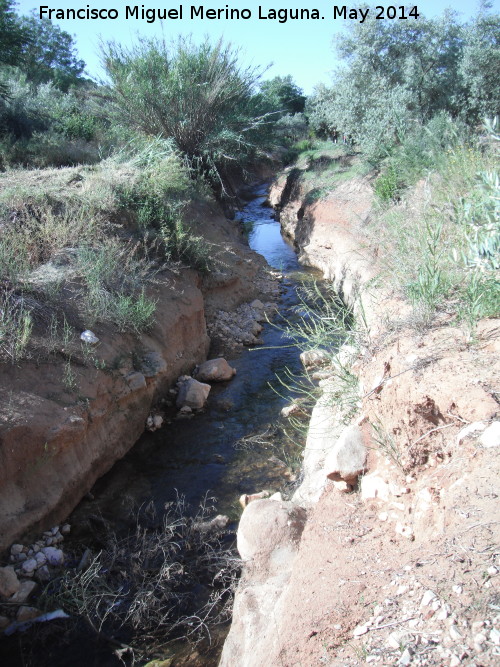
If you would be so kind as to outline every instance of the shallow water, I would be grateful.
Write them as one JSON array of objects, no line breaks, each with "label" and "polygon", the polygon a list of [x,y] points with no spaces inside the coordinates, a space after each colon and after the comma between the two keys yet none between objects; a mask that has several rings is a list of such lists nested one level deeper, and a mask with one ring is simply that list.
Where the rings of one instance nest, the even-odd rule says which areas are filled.
[{"label": "shallow water", "polygon": [[[276,374],[300,374],[299,350],[288,341],[278,326],[266,323],[262,332],[263,346],[238,352],[229,362],[238,370],[231,382],[212,386],[206,411],[189,419],[174,420],[155,433],[145,433],[131,451],[97,482],[92,491],[78,506],[69,520],[74,528],[72,540],[76,540],[80,553],[82,543],[97,549],[106,529],[125,535],[133,523],[138,508],[153,501],[160,513],[167,504],[183,496],[194,514],[208,496],[215,512],[229,515],[234,529],[242,510],[238,501],[240,494],[283,489],[288,483],[287,466],[299,450],[285,431],[287,425],[280,417],[280,409],[290,401],[291,393],[276,378]],[[82,623],[72,628],[61,622],[59,631],[67,641],[54,643],[53,627],[45,638],[39,634],[14,637],[0,651],[0,663],[7,656],[8,665],[64,667],[70,663],[74,667],[113,667],[124,663],[118,660],[107,640],[103,642]],[[250,246],[265,257],[269,264],[284,274],[276,324],[294,318],[294,307],[298,305],[297,286],[318,275],[300,267],[293,249],[281,236],[280,225],[272,217],[272,210],[265,204],[267,193],[264,185],[255,190],[255,198],[247,204],[239,217],[248,234]],[[208,667],[217,663],[227,626],[211,631],[216,644],[200,658],[192,659],[187,642],[170,645],[169,653],[175,653],[180,665]]]},{"label": "shallow water", "polygon": [[[300,372],[299,351],[286,340],[282,331],[271,324],[265,324],[261,337],[264,342],[262,346],[244,350],[229,361],[238,373],[229,383],[213,386],[206,411],[190,419],[175,420],[155,433],[145,433],[129,454],[115,465],[111,472],[96,484],[93,494],[104,517],[114,517],[114,521],[127,518],[132,504],[139,505],[152,499],[159,509],[181,494],[195,510],[207,494],[215,499],[216,511],[236,519],[240,512],[238,499],[241,494],[258,492],[263,489],[278,490],[286,481],[283,475],[284,467],[268,458],[272,456],[286,462],[290,455],[289,439],[284,435],[280,421],[280,410],[289,400],[286,390],[276,379],[276,374],[283,374],[286,368],[292,375]],[[297,286],[302,280],[311,279],[312,272],[307,272],[299,265],[294,250],[281,236],[280,225],[272,217],[272,209],[265,205],[267,189],[263,185],[239,216],[248,229],[250,247],[263,255],[272,267],[280,270],[284,274],[283,289],[278,306],[282,317],[293,318],[293,307],[298,304]],[[242,438],[263,432],[274,433],[273,438],[264,438],[260,444],[240,443]],[[78,509],[77,514],[86,511],[85,502]]]}]

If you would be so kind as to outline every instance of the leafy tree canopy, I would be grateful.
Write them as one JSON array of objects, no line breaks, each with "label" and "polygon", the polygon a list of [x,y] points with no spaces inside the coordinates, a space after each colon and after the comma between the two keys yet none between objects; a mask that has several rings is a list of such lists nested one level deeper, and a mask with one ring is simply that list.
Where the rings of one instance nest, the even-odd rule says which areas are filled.
[{"label": "leafy tree canopy", "polygon": [[318,131],[330,132],[335,129],[350,135],[361,144],[366,152],[376,160],[383,156],[409,132],[443,112],[475,124],[486,114],[493,116],[500,112],[500,85],[498,74],[500,67],[500,15],[490,13],[491,5],[483,1],[475,18],[467,24],[461,24],[455,12],[447,10],[439,18],[427,19],[421,15],[417,20],[377,20],[373,8],[364,24],[352,22],[335,42],[344,66],[335,73],[332,87],[319,89],[308,104],[308,112],[312,126]]},{"label": "leafy tree canopy", "polygon": [[265,102],[268,104],[271,109],[280,111],[284,113],[299,113],[304,111],[306,99],[302,91],[293,81],[291,74],[284,77],[277,76],[270,80],[262,82],[260,86],[260,90]]},{"label": "leafy tree canopy", "polygon": [[70,86],[81,83],[85,64],[82,60],[78,59],[72,36],[47,19],[39,19],[34,16],[20,18],[20,26],[27,38],[23,51],[21,67],[31,81],[36,84],[51,82],[61,90],[67,91]]},{"label": "leafy tree canopy", "polygon": [[27,41],[26,31],[22,27],[14,10],[15,4],[12,0],[0,0],[0,65],[16,65],[18,64]]}]

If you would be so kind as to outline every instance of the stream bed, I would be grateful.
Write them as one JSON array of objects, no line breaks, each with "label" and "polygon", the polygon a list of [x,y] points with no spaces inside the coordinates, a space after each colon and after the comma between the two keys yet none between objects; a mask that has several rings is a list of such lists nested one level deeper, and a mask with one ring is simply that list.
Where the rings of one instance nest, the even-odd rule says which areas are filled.
[{"label": "stream bed", "polygon": [[[280,416],[281,408],[290,401],[292,393],[276,379],[277,375],[300,375],[299,349],[290,344],[279,325],[265,324],[261,337],[264,344],[253,349],[243,349],[227,359],[238,372],[230,382],[213,386],[206,411],[187,419],[175,419],[154,433],[145,433],[131,451],[97,482],[91,492],[76,508],[69,520],[74,529],[72,539],[81,545],[93,539],[92,549],[96,550],[96,534],[112,530],[118,535],[127,533],[139,514],[145,510],[160,517],[165,508],[182,501],[184,512],[198,514],[200,505],[210,508],[210,517],[219,514],[229,516],[225,540],[233,542],[241,509],[238,497],[267,489],[273,491],[283,490],[293,481],[292,460],[300,457],[300,448],[288,432],[289,426]],[[283,276],[277,323],[296,317],[294,309],[299,303],[298,285],[319,278],[317,272],[300,267],[293,249],[282,237],[279,223],[274,220],[272,209],[266,204],[267,188],[263,185],[256,188],[254,197],[238,216],[247,231],[250,247],[264,256],[270,266],[280,271]],[[43,659],[36,648],[37,638],[29,651],[29,633],[18,639],[20,655],[10,665],[91,667],[135,664],[124,653],[120,659],[108,641],[92,639],[87,630],[80,628],[76,634],[71,630],[59,650],[52,646]],[[175,655],[175,665],[206,666],[216,665],[228,628],[228,624],[209,631],[211,647],[198,652],[181,640],[169,645],[168,655]]]}]

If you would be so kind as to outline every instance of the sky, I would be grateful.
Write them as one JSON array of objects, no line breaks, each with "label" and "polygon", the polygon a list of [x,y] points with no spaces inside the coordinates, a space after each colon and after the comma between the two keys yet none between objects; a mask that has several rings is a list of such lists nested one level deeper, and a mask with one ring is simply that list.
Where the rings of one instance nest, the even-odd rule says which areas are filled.
[{"label": "sky", "polygon": [[[354,19],[334,17],[334,7],[344,7],[327,0],[226,0],[159,0],[140,0],[137,6],[141,9],[183,9],[183,18],[160,20],[150,23],[143,19],[125,18],[126,8],[136,6],[134,0],[44,0],[18,0],[18,12],[26,15],[34,9],[38,15],[41,6],[52,9],[114,9],[118,11],[118,19],[112,20],[99,18],[94,20],[64,19],[53,21],[74,37],[79,57],[86,62],[86,73],[94,79],[102,79],[104,75],[100,65],[99,42],[113,40],[126,45],[134,42],[138,35],[146,37],[164,36],[169,40],[179,35],[192,35],[195,41],[201,41],[206,35],[214,39],[222,37],[241,49],[242,63],[265,67],[271,65],[264,75],[264,79],[291,74],[295,82],[309,95],[318,83],[330,84],[331,73],[337,65],[332,47],[332,38]],[[477,6],[476,0],[419,0],[417,4],[418,12],[428,17],[436,16],[450,6],[466,20],[473,15]],[[248,9],[252,13],[249,19],[215,20],[190,17],[191,6],[207,9]],[[317,20],[301,18],[282,23],[271,18],[259,18],[259,5],[261,17],[269,17],[270,10],[287,9],[317,9],[321,18]],[[500,11],[500,0],[493,0],[493,7]],[[359,8],[359,4],[346,5],[348,10]],[[380,3],[384,9],[391,6],[390,2]]]}]

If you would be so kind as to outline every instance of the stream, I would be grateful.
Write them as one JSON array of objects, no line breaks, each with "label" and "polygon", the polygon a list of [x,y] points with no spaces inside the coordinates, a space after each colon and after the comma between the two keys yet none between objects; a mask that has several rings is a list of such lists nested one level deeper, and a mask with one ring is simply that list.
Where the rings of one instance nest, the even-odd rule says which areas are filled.
[{"label": "stream", "polygon": [[[189,419],[175,419],[155,433],[145,433],[131,451],[97,482],[91,492],[79,505],[69,519],[76,539],[81,544],[92,540],[96,517],[108,531],[110,526],[118,533],[130,530],[132,514],[152,502],[159,513],[182,497],[187,512],[196,513],[200,505],[207,504],[213,509],[210,515],[223,514],[229,517],[228,535],[233,542],[241,509],[238,497],[268,489],[273,491],[284,490],[290,483],[293,459],[300,459],[299,448],[287,432],[290,426],[280,416],[280,409],[289,402],[292,394],[275,378],[287,370],[292,375],[300,374],[299,350],[287,340],[279,327],[266,323],[261,336],[264,345],[240,351],[227,359],[238,372],[230,382],[213,386],[206,411]],[[294,318],[294,307],[299,304],[297,289],[301,283],[318,278],[317,272],[300,267],[293,249],[282,237],[279,223],[273,219],[273,211],[266,203],[268,186],[260,185],[254,192],[255,196],[238,216],[247,231],[250,247],[264,256],[269,265],[283,273],[282,290],[278,305],[280,321]],[[20,659],[9,664],[85,667],[104,667],[131,663],[118,661],[108,645],[83,638],[68,639],[67,646],[60,651],[51,646],[50,661],[40,661],[24,646]],[[228,627],[227,623],[212,635],[216,646],[202,657],[190,657],[190,649],[179,642],[171,646],[176,658],[175,665],[216,665]],[[85,641],[86,648],[82,655],[81,646]],[[27,632],[23,643],[30,642]]]}]

